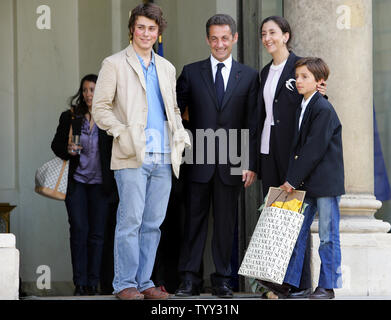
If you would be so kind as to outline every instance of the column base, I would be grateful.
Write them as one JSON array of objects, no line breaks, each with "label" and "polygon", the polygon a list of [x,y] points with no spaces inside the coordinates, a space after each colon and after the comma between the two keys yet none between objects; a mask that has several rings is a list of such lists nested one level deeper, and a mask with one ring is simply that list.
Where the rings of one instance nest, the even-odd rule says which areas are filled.
[{"label": "column base", "polygon": [[[335,289],[336,296],[378,296],[391,294],[391,273],[388,271],[391,270],[391,234],[371,233],[340,233],[341,251],[342,289]],[[320,243],[318,234],[312,234],[312,247],[311,266],[313,289],[317,287],[320,269],[320,260],[318,252],[319,243]]]},{"label": "column base", "polygon": [[0,236],[0,300],[19,300],[19,250],[15,249],[15,244],[16,240],[14,235],[9,233],[2,233]]},{"label": "column base", "polygon": [[[386,233],[391,229],[391,225],[387,222],[375,218],[374,215],[378,209],[380,209],[382,205],[381,201],[376,200],[375,196],[368,194],[346,194],[341,197],[340,204],[340,233]],[[311,227],[311,232],[318,232],[318,221],[316,218]]]},{"label": "column base", "polygon": [[[359,216],[341,216],[339,228],[340,234],[346,233],[351,234],[351,233],[356,234],[382,233],[380,234],[386,233],[390,230],[391,226],[389,223],[372,217],[371,218]],[[311,232],[318,233],[318,219],[314,219],[313,225],[312,223],[311,228]]]}]

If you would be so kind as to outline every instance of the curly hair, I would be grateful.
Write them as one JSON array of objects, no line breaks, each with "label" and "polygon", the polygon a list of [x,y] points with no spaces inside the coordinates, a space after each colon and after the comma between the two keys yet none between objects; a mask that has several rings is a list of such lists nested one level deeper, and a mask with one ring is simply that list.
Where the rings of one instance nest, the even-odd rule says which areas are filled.
[{"label": "curly hair", "polygon": [[163,17],[163,13],[160,7],[155,4],[151,3],[147,3],[145,4],[141,4],[136,7],[132,10],[131,15],[129,19],[128,25],[130,40],[134,39],[133,38],[133,32],[137,18],[140,16],[143,16],[150,19],[155,21],[158,26],[159,30],[159,35],[162,34],[167,25],[166,21]]}]

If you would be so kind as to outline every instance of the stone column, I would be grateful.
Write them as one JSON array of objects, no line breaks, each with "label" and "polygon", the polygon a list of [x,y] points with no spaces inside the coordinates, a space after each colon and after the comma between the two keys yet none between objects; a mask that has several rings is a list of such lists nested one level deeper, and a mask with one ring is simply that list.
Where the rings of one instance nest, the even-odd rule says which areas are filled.
[{"label": "stone column", "polygon": [[[340,202],[341,214],[340,226],[342,257],[342,276],[343,288],[336,290],[336,295],[377,295],[389,293],[391,286],[391,235],[386,233],[390,228],[390,224],[374,218],[374,214],[381,206],[381,202],[376,200],[374,193],[373,126],[372,11],[372,0],[325,0],[321,1],[305,0],[284,0],[284,13],[292,28],[293,33],[292,46],[295,53],[301,56],[318,56],[324,59],[330,68],[331,72],[327,85],[327,95],[337,112],[343,127],[343,139],[346,194],[342,197]],[[312,227],[313,250],[312,257],[313,287],[317,286],[320,262],[317,250],[319,243],[317,220]]]},{"label": "stone column", "polygon": [[19,300],[19,267],[20,261],[19,250],[15,248],[16,243],[16,239],[14,234],[8,233],[1,233],[0,236],[0,300]]}]

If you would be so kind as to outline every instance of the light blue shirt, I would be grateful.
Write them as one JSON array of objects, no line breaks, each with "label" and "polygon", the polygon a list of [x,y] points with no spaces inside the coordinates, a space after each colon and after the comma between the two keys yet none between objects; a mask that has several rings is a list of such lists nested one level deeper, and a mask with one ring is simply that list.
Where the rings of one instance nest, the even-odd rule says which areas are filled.
[{"label": "light blue shirt", "polygon": [[155,63],[155,55],[152,50],[152,57],[148,68],[145,67],[144,62],[141,57],[137,55],[142,67],[145,79],[146,87],[146,92],[148,108],[147,123],[146,130],[145,128],[147,142],[146,143],[146,152],[161,153],[171,153],[169,142],[167,117],[166,117],[164,104],[160,89]]}]

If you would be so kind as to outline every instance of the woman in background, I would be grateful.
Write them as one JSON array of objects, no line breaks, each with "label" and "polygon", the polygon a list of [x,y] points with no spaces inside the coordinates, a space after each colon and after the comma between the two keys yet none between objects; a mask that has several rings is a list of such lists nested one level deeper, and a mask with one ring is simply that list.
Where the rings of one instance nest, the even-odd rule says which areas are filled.
[{"label": "woman in background", "polygon": [[[98,289],[107,216],[112,210],[112,206],[117,202],[116,187],[113,173],[110,169],[110,165],[112,138],[97,127],[91,116],[92,102],[97,76],[91,73],[85,76],[81,81],[78,92],[70,100],[70,109],[61,114],[56,133],[51,145],[53,152],[59,157],[65,160],[70,160],[68,179],[68,185],[65,202],[70,226],[70,242],[73,276],[73,280],[75,287],[74,295],[99,295]],[[80,136],[80,146],[74,145],[69,134],[71,128],[72,136]]]}]

